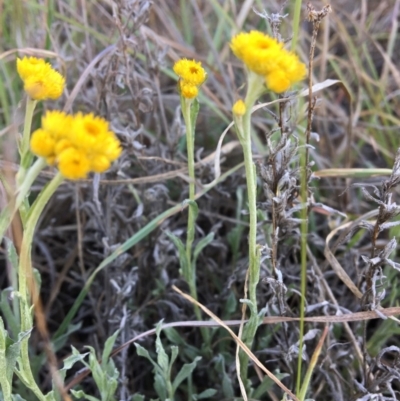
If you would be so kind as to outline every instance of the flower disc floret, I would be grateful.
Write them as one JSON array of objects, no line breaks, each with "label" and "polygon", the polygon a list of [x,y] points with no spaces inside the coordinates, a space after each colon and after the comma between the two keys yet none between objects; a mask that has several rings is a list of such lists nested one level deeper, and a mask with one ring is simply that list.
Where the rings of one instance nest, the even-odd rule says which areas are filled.
[{"label": "flower disc floret", "polygon": [[32,57],[25,57],[22,60],[17,58],[17,70],[24,83],[24,89],[30,98],[34,100],[56,99],[60,97],[64,89],[65,83],[64,77],[58,72],[51,67],[51,65],[43,60]]},{"label": "flower disc floret", "polygon": [[189,60],[184,58],[177,61],[174,65],[173,70],[185,83],[190,84],[195,86],[199,86],[205,82],[207,76],[206,72],[202,66],[201,63],[194,60]]}]

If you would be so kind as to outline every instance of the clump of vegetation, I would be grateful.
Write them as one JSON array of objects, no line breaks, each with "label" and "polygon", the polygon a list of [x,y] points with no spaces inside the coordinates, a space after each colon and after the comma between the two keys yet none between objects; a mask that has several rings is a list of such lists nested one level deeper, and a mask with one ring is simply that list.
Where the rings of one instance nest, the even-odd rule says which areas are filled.
[{"label": "clump of vegetation", "polygon": [[256,1],[251,9],[237,2],[162,2],[117,0],[75,4],[51,1],[45,5],[16,1],[3,4],[3,19],[14,24],[2,24],[2,83],[0,93],[2,129],[0,240],[3,271],[0,304],[0,387],[3,400],[198,400],[397,400],[400,393],[400,358],[399,329],[397,240],[400,210],[397,199],[400,170],[400,150],[396,134],[399,124],[397,92],[400,81],[392,58],[400,44],[397,33],[398,3],[388,0],[385,10],[373,1],[352,6],[341,0],[330,6],[323,3],[277,2],[264,9]]}]

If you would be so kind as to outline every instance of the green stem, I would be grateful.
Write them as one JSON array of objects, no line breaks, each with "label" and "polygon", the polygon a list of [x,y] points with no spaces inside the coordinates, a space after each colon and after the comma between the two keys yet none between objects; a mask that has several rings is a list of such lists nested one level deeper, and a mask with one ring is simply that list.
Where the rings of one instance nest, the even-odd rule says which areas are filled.
[{"label": "green stem", "polygon": [[[25,226],[21,249],[19,265],[19,287],[20,301],[21,323],[21,331],[27,333],[32,329],[32,321],[30,303],[30,297],[29,288],[32,292],[33,302],[37,296],[36,292],[31,259],[31,249],[33,237],[38,220],[45,206],[64,178],[59,172],[48,185],[41,192],[31,209],[30,214]],[[46,398],[37,385],[33,376],[30,364],[28,339],[29,335],[21,341],[21,363],[19,375],[24,377],[24,382],[28,383],[28,387],[32,390],[39,400],[45,401]]]},{"label": "green stem", "polygon": [[307,189],[307,155],[306,140],[304,136],[302,143],[300,159],[301,167],[301,187],[300,192],[302,201],[304,205],[301,211],[301,285],[300,312],[299,335],[299,353],[297,367],[296,394],[300,394],[301,383],[302,379],[301,375],[302,363],[302,351],[304,340],[304,325],[305,309],[306,287],[306,283],[307,279],[306,275],[307,269],[307,244],[308,222],[307,200],[308,196]]},{"label": "green stem", "polygon": [[[189,200],[194,202],[195,196],[195,187],[194,154],[194,140],[193,123],[191,120],[191,106],[192,102],[188,99],[184,99],[183,104],[184,105],[183,114],[186,126],[187,157],[188,161],[189,188]],[[190,277],[186,277],[187,280],[190,281],[191,275],[191,263],[192,245],[194,240],[195,232],[194,228],[195,220],[193,209],[189,206],[188,211],[187,238],[186,243],[186,254],[188,266],[188,272],[187,272]]]},{"label": "green stem", "polygon": [[[196,282],[196,266],[192,259],[192,249],[195,236],[196,213],[192,202],[195,202],[196,195],[194,150],[195,128],[195,122],[193,118],[197,113],[192,114],[192,107],[197,107],[197,105],[193,105],[193,100],[182,98],[181,102],[183,115],[186,127],[187,156],[188,162],[189,188],[189,199],[190,203],[188,209],[187,235],[186,242],[186,260],[187,264],[183,273],[185,279],[188,283],[191,297],[198,301],[197,287]],[[210,350],[210,335],[208,330],[202,327],[201,331],[203,339],[207,349]],[[201,321],[201,309],[196,305],[194,305],[194,311],[197,319]]]},{"label": "green stem", "polygon": [[[251,140],[250,133],[245,127],[245,134],[246,136],[242,142],[243,153],[244,157],[248,201],[249,215],[249,223],[250,225],[248,238],[249,244],[249,284],[248,282],[249,298],[256,308],[257,301],[256,296],[256,288],[259,280],[260,270],[257,263],[256,246],[257,222],[256,195],[256,176],[251,147]],[[244,117],[244,125],[246,128],[247,122],[245,121],[251,117],[246,114]]]},{"label": "green stem", "polygon": [[37,102],[36,100],[33,100],[28,97],[26,107],[23,135],[22,140],[20,146],[20,168],[17,175],[17,184],[19,188],[24,180],[27,169],[28,170],[32,155],[29,150],[30,144],[30,137],[33,115]]},{"label": "green stem", "polygon": [[[194,133],[193,122],[191,116],[191,111],[192,101],[188,99],[183,99],[182,105],[183,105],[182,111],[185,122],[186,128],[187,156],[188,161],[189,189],[189,200],[194,203],[195,200],[195,173],[194,150]],[[192,264],[192,247],[195,236],[195,214],[193,209],[189,204],[188,211],[187,236],[186,243],[186,257],[187,261],[186,272],[184,272],[185,278],[189,285],[191,296],[198,301],[196,283],[196,268]],[[201,319],[201,313],[199,308],[195,307],[196,318]]]},{"label": "green stem", "polygon": [[[243,149],[248,199],[249,217],[249,222],[250,226],[248,239],[249,243],[249,269],[248,288],[251,312],[249,320],[244,329],[243,336],[243,340],[249,348],[251,348],[259,323],[258,316],[257,299],[257,295],[256,291],[260,275],[260,256],[256,241],[257,231],[257,215],[256,198],[257,194],[256,173],[253,161],[251,138],[251,120],[252,108],[264,90],[264,86],[262,81],[259,76],[253,73],[249,72],[248,77],[248,88],[245,101],[246,111],[241,121],[237,120],[236,125],[238,136]],[[241,351],[239,355],[240,359],[240,374],[245,386],[247,386],[248,368],[248,363],[249,359],[248,355]]]}]

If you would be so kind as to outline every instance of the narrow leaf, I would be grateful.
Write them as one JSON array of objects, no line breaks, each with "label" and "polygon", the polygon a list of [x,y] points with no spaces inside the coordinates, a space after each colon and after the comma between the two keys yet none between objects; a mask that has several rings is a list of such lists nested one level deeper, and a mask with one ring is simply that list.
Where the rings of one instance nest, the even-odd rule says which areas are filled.
[{"label": "narrow leaf", "polygon": [[157,393],[157,394],[161,400],[166,400],[167,398],[167,390],[166,392],[167,385],[164,378],[160,373],[156,373],[155,375],[154,382],[154,387]]},{"label": "narrow leaf", "polygon": [[175,393],[177,389],[182,382],[184,380],[191,375],[197,364],[197,362],[201,360],[201,357],[197,356],[192,363],[183,365],[183,367],[175,378],[172,385],[173,387],[173,392]]},{"label": "narrow leaf", "polygon": [[158,365],[151,357],[148,351],[138,343],[134,343],[138,355],[145,358],[149,361],[151,362],[156,371],[162,373],[161,369]]},{"label": "narrow leaf", "polygon": [[102,365],[103,369],[105,369],[109,359],[109,357],[113,349],[114,345],[114,344],[119,333],[119,331],[118,329],[115,333],[106,340],[102,356]]},{"label": "narrow leaf", "polygon": [[189,208],[191,208],[194,216],[194,220],[196,220],[198,216],[198,206],[196,202],[188,199],[184,200],[182,203],[183,207],[184,206],[188,205]]},{"label": "narrow leaf", "polygon": [[160,338],[162,322],[161,320],[157,325],[156,330],[156,344],[157,362],[161,369],[165,377],[166,374],[167,376],[169,364],[169,359],[167,354],[164,349],[163,345]]},{"label": "narrow leaf", "polygon": [[172,233],[167,231],[166,234],[173,242],[178,251],[180,266],[180,267],[181,272],[184,277],[188,270],[188,266],[185,246],[179,237]]},{"label": "narrow leaf", "polygon": [[62,369],[59,371],[67,371],[73,367],[75,363],[83,361],[89,353],[85,353],[81,354],[76,348],[72,346],[73,354],[68,357],[64,359],[64,365]]},{"label": "narrow leaf", "polygon": [[179,353],[179,347],[177,346],[171,346],[171,354],[170,361],[168,369],[168,377],[171,377],[171,373],[173,364],[175,361]]},{"label": "narrow leaf", "polygon": [[16,338],[20,330],[20,326],[19,321],[14,314],[10,305],[9,299],[15,296],[13,288],[9,287],[1,291],[0,302],[0,309],[5,320],[7,322],[11,337]]},{"label": "narrow leaf", "polygon": [[196,266],[196,262],[199,255],[204,248],[213,241],[214,237],[214,232],[210,233],[205,237],[200,240],[197,244],[194,250],[193,256],[193,260],[192,264],[195,266]]}]

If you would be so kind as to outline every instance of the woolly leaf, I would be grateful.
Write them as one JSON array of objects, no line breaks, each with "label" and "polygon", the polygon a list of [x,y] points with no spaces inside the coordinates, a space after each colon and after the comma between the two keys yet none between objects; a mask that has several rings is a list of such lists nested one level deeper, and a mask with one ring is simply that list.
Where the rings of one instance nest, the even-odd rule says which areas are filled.
[{"label": "woolly leaf", "polygon": [[160,336],[162,328],[162,321],[161,321],[157,324],[156,331],[156,344],[157,362],[161,369],[164,375],[166,375],[168,371],[169,367],[169,359],[167,354],[164,349],[163,345],[161,341]]},{"label": "woolly leaf", "polygon": [[114,346],[114,344],[119,333],[119,331],[118,329],[115,333],[106,340],[102,356],[102,366],[104,370],[108,362],[109,358],[110,355]]},{"label": "woolly leaf", "polygon": [[197,244],[194,251],[193,256],[192,266],[196,266],[196,262],[199,255],[204,248],[213,241],[214,237],[214,233],[210,233],[205,237],[200,240]]},{"label": "woolly leaf", "polygon": [[180,268],[180,272],[185,278],[188,274],[188,264],[185,247],[180,238],[179,238],[174,234],[170,232],[166,232],[166,235],[172,240],[178,251],[179,256]]},{"label": "woolly leaf", "polygon": [[191,375],[197,364],[197,362],[201,360],[201,357],[197,356],[192,363],[183,365],[182,369],[180,371],[175,378],[172,385],[174,393],[182,382],[184,380]]}]

